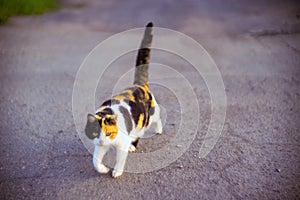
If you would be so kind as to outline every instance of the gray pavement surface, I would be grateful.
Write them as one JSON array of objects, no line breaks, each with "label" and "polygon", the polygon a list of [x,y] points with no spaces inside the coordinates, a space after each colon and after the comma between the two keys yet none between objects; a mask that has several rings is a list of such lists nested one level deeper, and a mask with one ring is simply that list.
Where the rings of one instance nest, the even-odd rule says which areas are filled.
[{"label": "gray pavement surface", "polygon": [[[0,83],[1,87],[0,100],[0,199],[6,199],[300,199],[300,122],[299,110],[300,64],[300,5],[295,1],[183,1],[89,1],[62,1],[61,10],[40,16],[12,17],[9,23],[0,27]],[[93,169],[91,156],[82,143],[78,136],[72,115],[72,91],[76,73],[85,56],[99,43],[108,37],[121,31],[143,26],[149,21],[153,21],[156,26],[173,29],[189,35],[205,47],[218,66],[225,84],[228,104],[226,120],[222,134],[215,147],[206,158],[200,159],[197,156],[210,120],[210,96],[204,81],[189,68],[186,63],[172,55],[162,52],[153,53],[153,61],[171,66],[182,73],[192,83],[200,105],[200,120],[197,136],[188,150],[184,155],[167,167],[160,170],[143,174],[126,173],[119,179],[113,179],[110,174],[100,175]],[[163,135],[141,141],[138,151],[150,152],[160,148],[168,143],[169,139],[175,131],[178,120],[178,109],[176,99],[167,89],[154,85],[153,90],[168,115]],[[110,81],[119,78],[112,73],[106,77],[107,83],[100,84],[96,96],[98,106],[110,93]],[[134,64],[135,54],[129,54],[125,59],[115,63],[130,66]]]}]

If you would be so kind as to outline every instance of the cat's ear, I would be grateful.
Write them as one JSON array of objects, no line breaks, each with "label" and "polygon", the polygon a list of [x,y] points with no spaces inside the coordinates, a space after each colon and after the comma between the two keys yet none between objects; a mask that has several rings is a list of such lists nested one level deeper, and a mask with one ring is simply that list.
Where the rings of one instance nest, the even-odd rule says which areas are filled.
[{"label": "cat's ear", "polygon": [[97,120],[95,116],[92,114],[88,114],[87,116],[87,120],[89,123],[93,123]]}]

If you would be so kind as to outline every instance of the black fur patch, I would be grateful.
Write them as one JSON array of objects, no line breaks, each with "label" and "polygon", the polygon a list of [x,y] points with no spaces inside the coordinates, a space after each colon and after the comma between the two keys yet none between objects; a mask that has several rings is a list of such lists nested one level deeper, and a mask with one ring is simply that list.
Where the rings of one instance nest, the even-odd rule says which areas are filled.
[{"label": "black fur patch", "polygon": [[137,145],[139,141],[139,139],[135,140],[137,141],[132,142],[132,145],[135,147],[137,147]]},{"label": "black fur patch", "polygon": [[149,22],[146,27],[153,27],[153,23],[151,22]]},{"label": "black fur patch", "polygon": [[148,61],[150,53],[150,49],[148,48],[141,48],[138,53],[138,56],[136,61],[136,65],[137,67],[140,66],[144,68],[147,67],[146,71],[147,69],[148,71],[148,66],[142,66],[140,65],[144,65],[148,63]]},{"label": "black fur patch", "polygon": [[[131,113],[135,123],[137,125],[141,114],[143,114],[144,118],[143,117],[142,125],[143,127],[148,126],[149,122],[150,112],[149,114],[150,107],[151,109],[152,96],[150,92],[144,90],[143,88],[139,87],[133,87],[129,89],[134,89],[132,94],[134,98],[134,102],[132,101],[127,102],[131,108]],[[153,111],[154,110],[150,111],[153,112]]]},{"label": "black fur patch", "polygon": [[111,115],[115,114],[114,113],[112,109],[110,108],[106,108],[100,111],[101,112],[96,113],[98,116],[103,117],[108,114]]},{"label": "black fur patch", "polygon": [[149,110],[149,115],[152,116],[153,115],[155,111],[155,107],[150,107]]},{"label": "black fur patch", "polygon": [[140,114],[143,113],[143,107],[142,103],[130,101],[128,102],[131,109],[131,114],[135,123],[136,127],[137,126],[139,119]]},{"label": "black fur patch", "polygon": [[100,106],[111,106],[117,104],[121,103],[120,102],[119,100],[114,99],[110,99],[106,101]]},{"label": "black fur patch", "polygon": [[144,91],[140,88],[136,88],[133,93],[133,95],[135,99],[135,101],[143,101],[145,99],[145,95]]},{"label": "black fur patch", "polygon": [[153,98],[152,99],[152,94],[149,92],[146,93],[148,94],[150,103],[151,103]]},{"label": "black fur patch", "polygon": [[120,111],[123,115],[125,122],[125,124],[128,134],[130,133],[133,127],[132,122],[129,111],[125,108],[125,107],[121,106],[119,108]]},{"label": "black fur patch", "polygon": [[148,106],[146,105],[144,105],[145,110],[144,111],[144,117],[143,122],[143,126],[148,126],[149,122],[149,117]]},{"label": "black fur patch", "polygon": [[152,94],[149,92],[148,91],[149,101],[149,115],[152,116],[154,114],[155,110],[155,108],[153,107],[151,107],[152,100],[153,100]]}]

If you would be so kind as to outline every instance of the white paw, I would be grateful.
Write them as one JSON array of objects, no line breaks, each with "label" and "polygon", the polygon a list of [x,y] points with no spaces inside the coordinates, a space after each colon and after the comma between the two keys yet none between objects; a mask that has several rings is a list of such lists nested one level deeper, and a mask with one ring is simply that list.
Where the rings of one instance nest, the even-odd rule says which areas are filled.
[{"label": "white paw", "polygon": [[162,134],[162,124],[161,120],[158,120],[156,123],[155,132],[158,134]]},{"label": "white paw", "polygon": [[129,149],[129,152],[135,152],[136,151],[136,147],[133,145],[131,145]]},{"label": "white paw", "polygon": [[96,164],[96,166],[95,167],[98,172],[103,174],[108,173],[110,169],[104,165],[102,164]]},{"label": "white paw", "polygon": [[156,128],[155,131],[155,133],[160,134],[162,134],[162,128]]},{"label": "white paw", "polygon": [[117,178],[121,176],[123,172],[117,171],[118,170],[113,170],[112,175],[113,178]]}]

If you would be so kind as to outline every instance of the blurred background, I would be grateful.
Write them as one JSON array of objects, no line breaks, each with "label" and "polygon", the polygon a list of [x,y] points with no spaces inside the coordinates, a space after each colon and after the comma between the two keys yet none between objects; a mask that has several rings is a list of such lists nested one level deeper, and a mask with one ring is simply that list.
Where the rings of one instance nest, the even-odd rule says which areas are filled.
[{"label": "blurred background", "polygon": [[[204,1],[188,0],[142,1],[52,0],[0,0],[0,165],[0,199],[7,199],[153,199],[300,199],[300,181],[299,88],[300,44],[300,5],[298,1],[272,1],[218,0]],[[170,66],[183,74],[192,85],[199,102],[200,112],[200,122],[196,138],[184,155],[164,169],[143,174],[132,174],[126,173],[118,180],[112,179],[110,175],[100,175],[93,169],[91,156],[82,143],[77,132],[72,115],[72,91],[75,78],[80,65],[91,50],[102,41],[115,34],[130,29],[145,26],[148,21],[153,21],[155,26],[172,29],[190,36],[206,49],[217,65],[223,78],[227,99],[227,114],[222,134],[213,150],[206,158],[199,159],[198,154],[210,120],[210,95],[202,77],[196,74],[192,67],[180,57],[167,52],[153,51],[152,61]],[[154,151],[167,144],[176,131],[179,118],[176,97],[166,88],[153,85],[155,97],[163,104],[167,117],[164,135],[142,140],[138,152]],[[124,65],[129,69],[134,63],[136,53],[132,52],[114,63],[97,89],[95,106],[111,95],[112,82],[118,79],[118,65]]]}]

